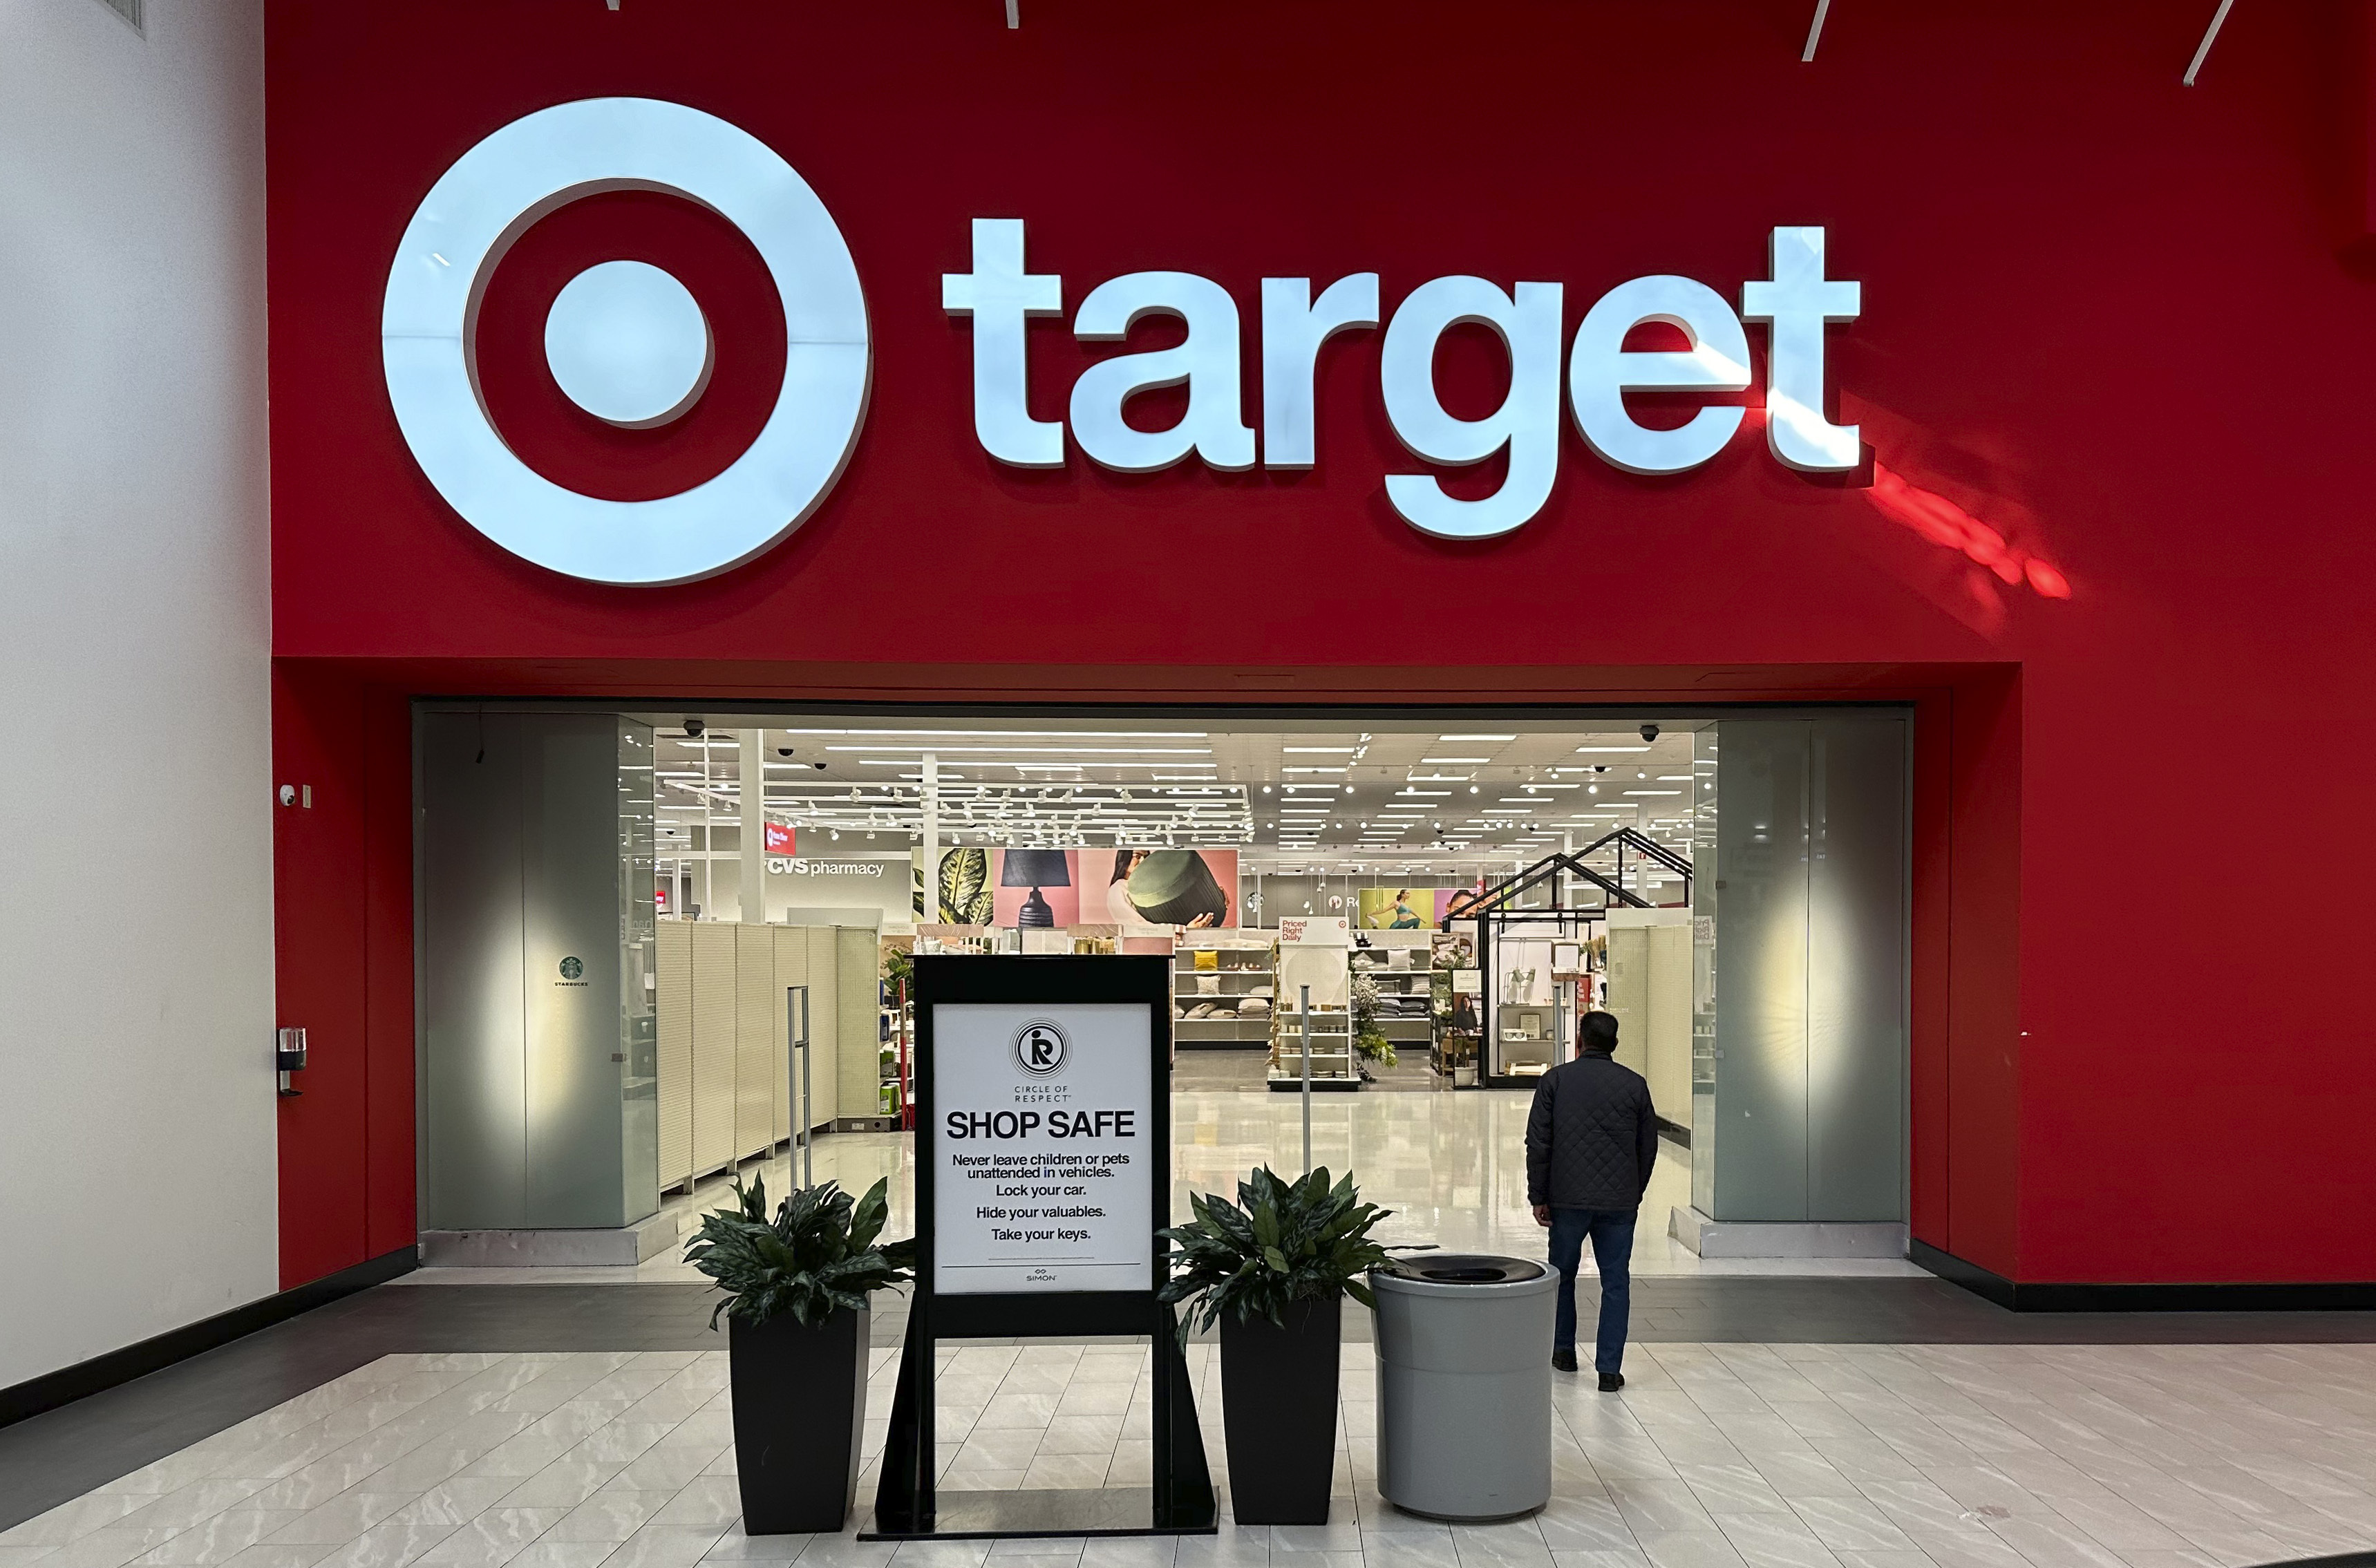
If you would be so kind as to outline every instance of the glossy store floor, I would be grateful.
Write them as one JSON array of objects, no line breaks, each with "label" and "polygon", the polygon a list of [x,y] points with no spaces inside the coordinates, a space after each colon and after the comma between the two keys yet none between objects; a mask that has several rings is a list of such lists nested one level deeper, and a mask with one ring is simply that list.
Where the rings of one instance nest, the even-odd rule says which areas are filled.
[{"label": "glossy store floor", "polygon": [[[1526,1204],[1524,1130],[1531,1098],[1527,1091],[1384,1092],[1360,1091],[1313,1096],[1313,1159],[1337,1173],[1352,1170],[1365,1197],[1394,1212],[1377,1233],[1392,1241],[1430,1241],[1450,1249],[1541,1257],[1545,1241]],[[1218,1192],[1234,1198],[1238,1179],[1258,1164],[1292,1175],[1301,1165],[1301,1097],[1266,1091],[1258,1081],[1261,1053],[1185,1052],[1175,1080],[1173,1096],[1173,1213],[1185,1219],[1190,1192]],[[1850,1277],[1929,1277],[1904,1260],[1702,1260],[1667,1236],[1669,1212],[1690,1202],[1690,1151],[1664,1139],[1636,1233],[1633,1269],[1641,1276],[1782,1276]],[[912,1150],[906,1134],[824,1134],[814,1146],[814,1175],[860,1193],[880,1177],[890,1180],[893,1235],[911,1234]],[[673,1247],[639,1268],[425,1269],[405,1277],[405,1284],[683,1282],[699,1280]],[[686,1233],[697,1227],[700,1213],[730,1201],[727,1178],[719,1174],[664,1205]],[[780,1155],[744,1165],[743,1178],[762,1174],[771,1194],[781,1194],[793,1179],[790,1161]]]},{"label": "glossy store floor", "polygon": [[[1346,1347],[1332,1518],[1318,1527],[1241,1527],[1228,1516],[1218,1368],[1209,1346],[1191,1347],[1204,1433],[1226,1514],[1214,1538],[861,1543],[897,1352],[875,1350],[859,1520],[838,1536],[748,1538],[742,1532],[725,1356],[715,1349],[385,1355],[1,1533],[0,1564],[18,1568],[743,1568],[797,1562],[804,1568],[2204,1568],[2347,1551],[2376,1542],[2376,1346],[1920,1347],[1669,1343],[1636,1347],[1623,1394],[1603,1396],[1577,1377],[1555,1378],[1552,1502],[1538,1516],[1463,1528],[1397,1514],[1375,1491],[1375,1409],[1366,1347]],[[1147,1354],[1139,1344],[1040,1343],[943,1348],[938,1383],[941,1484],[948,1491],[1144,1485],[1150,1459]]]},{"label": "glossy store floor", "polygon": [[[861,1516],[840,1537],[747,1538],[741,1533],[722,1338],[707,1325],[715,1296],[670,1256],[636,1271],[422,1271],[0,1431],[0,1568],[719,1568],[797,1562],[815,1568],[2180,1568],[2268,1562],[2376,1547],[2376,1313],[2014,1314],[1903,1265],[1752,1272],[1699,1264],[1646,1222],[1639,1241],[1628,1389],[1611,1396],[1555,1372],[1554,1500],[1537,1518],[1465,1529],[1399,1515],[1377,1495],[1368,1313],[1348,1303],[1336,1500],[1329,1526],[1170,1539],[860,1544],[906,1311],[897,1295],[877,1296]],[[937,1420],[943,1484],[952,1490],[1138,1484],[1148,1466],[1146,1353],[1137,1342],[944,1345]],[[1541,1237],[1523,1207],[1523,1094],[1414,1092],[1316,1098],[1314,1155],[1396,1210],[1390,1237],[1538,1256]],[[1229,1187],[1250,1164],[1299,1162],[1301,1110],[1294,1097],[1240,1089],[1231,1063],[1196,1063],[1175,1098],[1175,1192]],[[816,1170],[855,1187],[891,1178],[897,1235],[909,1229],[907,1139],[853,1134],[819,1140]],[[1227,1497],[1216,1351],[1202,1337],[1189,1348],[1208,1455]],[[1686,1194],[1688,1154],[1666,1146],[1645,1219]],[[722,1180],[674,1204],[683,1221],[722,1198]]]}]

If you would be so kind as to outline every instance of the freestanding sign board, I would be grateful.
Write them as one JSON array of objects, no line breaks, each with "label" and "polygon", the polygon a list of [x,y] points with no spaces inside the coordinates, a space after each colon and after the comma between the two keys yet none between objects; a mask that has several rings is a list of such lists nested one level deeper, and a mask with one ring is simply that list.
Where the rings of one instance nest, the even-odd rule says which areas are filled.
[{"label": "freestanding sign board", "polygon": [[[1169,1223],[1170,962],[1160,956],[923,956],[915,959],[917,1277],[870,1538],[1210,1533],[1216,1508],[1173,1309],[1156,1299],[1168,1269],[1157,1231]],[[1152,1340],[1153,1465],[1148,1487],[938,1494],[934,1484],[933,1350],[939,1338],[1145,1335]]]}]

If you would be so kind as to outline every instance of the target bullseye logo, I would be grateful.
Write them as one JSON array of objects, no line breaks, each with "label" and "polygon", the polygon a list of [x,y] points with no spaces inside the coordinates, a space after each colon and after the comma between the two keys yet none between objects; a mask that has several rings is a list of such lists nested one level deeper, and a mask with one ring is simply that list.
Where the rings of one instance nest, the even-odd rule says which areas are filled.
[{"label": "target bullseye logo", "polygon": [[[411,218],[392,266],[383,312],[383,362],[388,392],[404,438],[430,482],[468,523],[505,550],[560,574],[602,583],[652,585],[693,580],[726,570],[770,548],[806,518],[832,488],[854,447],[871,386],[871,346],[863,295],[849,250],[831,216],[805,181],[774,149],[728,122],[678,103],[612,97],[555,105],[505,125],[470,148],[438,180]],[[723,472],[685,491],[649,501],[614,501],[576,493],[528,467],[503,440],[479,390],[475,340],[480,302],[505,251],[541,218],[578,198],[615,190],[653,190],[702,204],[740,229],[766,264],[780,299],[787,334],[784,381],[759,435]],[[565,396],[592,415],[628,429],[666,425],[700,401],[715,358],[713,328],[683,282],[648,263],[612,260],[586,269],[561,290],[545,322],[546,362]]]},{"label": "target bullseye logo", "polygon": [[707,320],[691,292],[673,275],[647,263],[619,259],[596,265],[578,274],[561,290],[548,314],[544,341],[548,365],[563,393],[587,412],[623,428],[653,428],[671,422],[692,408],[706,389],[714,362],[714,343]]}]

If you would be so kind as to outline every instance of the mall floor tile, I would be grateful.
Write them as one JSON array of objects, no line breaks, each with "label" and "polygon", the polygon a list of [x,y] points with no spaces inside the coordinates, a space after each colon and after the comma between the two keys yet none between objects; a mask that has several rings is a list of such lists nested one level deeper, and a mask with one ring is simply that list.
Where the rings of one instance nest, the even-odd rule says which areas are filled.
[{"label": "mall floor tile", "polygon": [[[1399,1513],[1377,1491],[1374,1388],[1366,1348],[1345,1346],[1332,1518],[1325,1526],[1239,1526],[1229,1510],[1218,1348],[1200,1342],[1187,1350],[1208,1461],[1224,1504],[1213,1537],[897,1543],[862,1541],[897,1355],[873,1351],[859,1516],[838,1536],[747,1537],[742,1532],[726,1355],[712,1341],[586,1349],[388,1351],[337,1371],[292,1353],[252,1362],[249,1376],[280,1378],[283,1396],[8,1524],[0,1536],[6,1568],[1578,1568],[1723,1563],[1787,1568],[2178,1568],[2370,1550],[2376,1536],[2376,1345],[2355,1343],[1691,1342],[1648,1339],[1631,1351],[1626,1391],[1604,1396],[1582,1378],[1554,1378],[1551,1503],[1531,1518],[1454,1526]],[[942,1444],[941,1484],[953,1489],[1143,1486],[1151,1362],[1143,1344],[944,1345],[937,1365],[1007,1416],[978,1462],[975,1437]],[[550,1329],[561,1300],[507,1290],[510,1303]],[[362,1344],[382,1309],[359,1300],[339,1339]],[[1085,1390],[1112,1419],[1067,1417],[1064,1400]],[[12,1485],[40,1457],[14,1443],[5,1457]],[[386,1292],[434,1308],[463,1292]]]}]

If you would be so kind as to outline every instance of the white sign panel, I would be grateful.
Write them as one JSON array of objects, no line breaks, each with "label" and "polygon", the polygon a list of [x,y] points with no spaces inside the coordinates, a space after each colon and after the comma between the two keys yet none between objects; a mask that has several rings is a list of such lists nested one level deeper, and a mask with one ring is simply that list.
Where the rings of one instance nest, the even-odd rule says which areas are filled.
[{"label": "white sign panel", "polygon": [[938,1004],[933,1015],[934,1290],[939,1294],[1148,1289],[1153,1254],[1155,1164],[1168,1153],[1153,1147],[1150,1012],[1144,1004]]},{"label": "white sign panel", "polygon": [[1298,917],[1282,919],[1279,927],[1281,944],[1288,945],[1350,946],[1349,921],[1343,917]]}]

